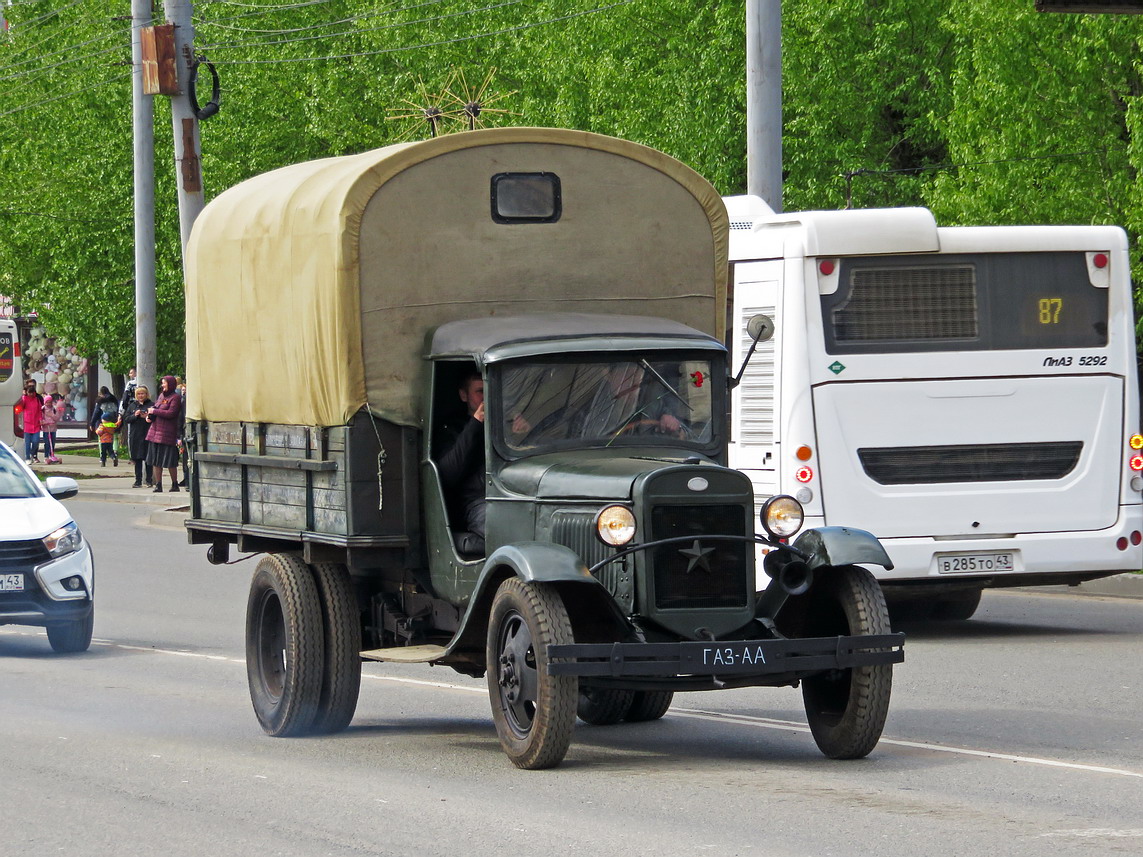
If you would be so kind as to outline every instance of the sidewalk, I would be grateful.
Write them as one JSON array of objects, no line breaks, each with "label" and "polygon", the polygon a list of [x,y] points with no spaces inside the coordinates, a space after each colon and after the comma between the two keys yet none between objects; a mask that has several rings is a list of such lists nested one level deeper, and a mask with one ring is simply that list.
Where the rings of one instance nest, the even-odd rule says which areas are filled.
[{"label": "sidewalk", "polygon": [[32,465],[37,474],[66,476],[76,479],[79,486],[78,499],[144,504],[152,507],[151,523],[160,526],[181,527],[189,512],[189,494],[185,488],[176,493],[170,493],[169,479],[164,479],[164,493],[156,493],[148,487],[133,488],[134,478],[133,463],[128,459],[120,458],[118,467],[113,466],[111,459],[102,467],[99,458],[60,451],[60,464],[39,464]]}]

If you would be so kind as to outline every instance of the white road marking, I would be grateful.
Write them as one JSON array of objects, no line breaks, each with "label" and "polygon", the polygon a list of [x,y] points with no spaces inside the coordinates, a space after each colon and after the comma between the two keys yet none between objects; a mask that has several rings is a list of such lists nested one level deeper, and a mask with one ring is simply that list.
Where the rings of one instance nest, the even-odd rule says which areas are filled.
[{"label": "white road marking", "polygon": [[[920,750],[1050,767],[1085,772],[1143,779],[1143,772],[990,751],[881,737],[879,744]],[[808,726],[797,722],[697,709],[671,708],[669,714],[677,716],[773,730],[810,734]],[[245,659],[202,653],[123,644],[101,639],[93,639],[93,644],[123,650],[227,662],[245,665]],[[363,673],[364,679],[486,695],[486,688],[436,681],[390,676],[380,676]],[[1134,837],[1143,833],[1135,830],[1112,832],[1100,829],[1101,832],[1065,831],[1044,835],[1097,836],[1127,836]],[[45,637],[47,632],[0,628],[0,635]]]}]

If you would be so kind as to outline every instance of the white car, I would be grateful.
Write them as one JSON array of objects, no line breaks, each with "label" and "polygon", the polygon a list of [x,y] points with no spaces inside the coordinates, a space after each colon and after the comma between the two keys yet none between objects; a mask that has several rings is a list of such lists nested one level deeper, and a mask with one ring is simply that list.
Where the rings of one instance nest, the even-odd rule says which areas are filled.
[{"label": "white car", "polygon": [[75,480],[65,477],[50,477],[43,485],[33,471],[4,443],[0,441],[0,625],[9,624],[44,626],[51,646],[57,652],[83,652],[90,646],[93,627],[94,564],[91,550],[68,511],[59,500],[74,496],[79,492]]}]

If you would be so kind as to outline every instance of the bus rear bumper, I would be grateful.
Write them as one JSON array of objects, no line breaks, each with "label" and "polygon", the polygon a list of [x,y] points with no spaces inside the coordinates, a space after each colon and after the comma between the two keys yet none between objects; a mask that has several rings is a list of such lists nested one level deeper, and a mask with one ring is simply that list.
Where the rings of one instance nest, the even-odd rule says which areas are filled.
[{"label": "bus rear bumper", "polygon": [[977,582],[984,586],[1008,586],[1076,583],[1104,576],[1143,569],[1143,505],[1121,506],[1119,519],[1114,527],[1102,530],[1059,533],[1028,533],[1015,536],[947,539],[929,538],[880,538],[895,566],[891,572],[877,566],[870,569],[883,584],[923,582],[931,584]]}]

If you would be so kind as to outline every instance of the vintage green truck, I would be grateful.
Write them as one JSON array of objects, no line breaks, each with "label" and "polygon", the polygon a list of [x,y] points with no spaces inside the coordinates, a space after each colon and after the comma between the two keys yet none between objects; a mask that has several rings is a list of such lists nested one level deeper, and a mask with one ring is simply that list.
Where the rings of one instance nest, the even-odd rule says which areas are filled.
[{"label": "vintage green truck", "polygon": [[[890,564],[873,535],[840,527],[807,531],[794,541],[802,511],[791,497],[768,498],[757,510],[749,479],[727,467],[728,389],[733,380],[725,346],[727,217],[718,193],[692,170],[663,154],[629,142],[572,130],[514,128],[471,132],[287,167],[240,183],[208,204],[194,227],[188,254],[188,441],[192,455],[190,541],[208,546],[211,562],[230,562],[230,549],[261,554],[251,583],[247,616],[247,665],[252,705],[265,732],[280,737],[346,729],[357,707],[362,660],[436,664],[487,680],[496,732],[512,763],[529,770],[557,765],[569,749],[577,716],[591,724],[654,720],[666,713],[674,692],[801,684],[809,725],[822,752],[837,759],[865,756],[879,740],[889,704],[892,665],[903,660],[903,638],[891,633],[881,589],[860,563]],[[452,442],[440,427],[479,420],[475,478],[484,531],[471,532],[441,465]],[[773,582],[760,592],[755,579],[755,543],[770,546],[764,565]],[[485,397],[477,410],[462,393],[468,385]]]}]

